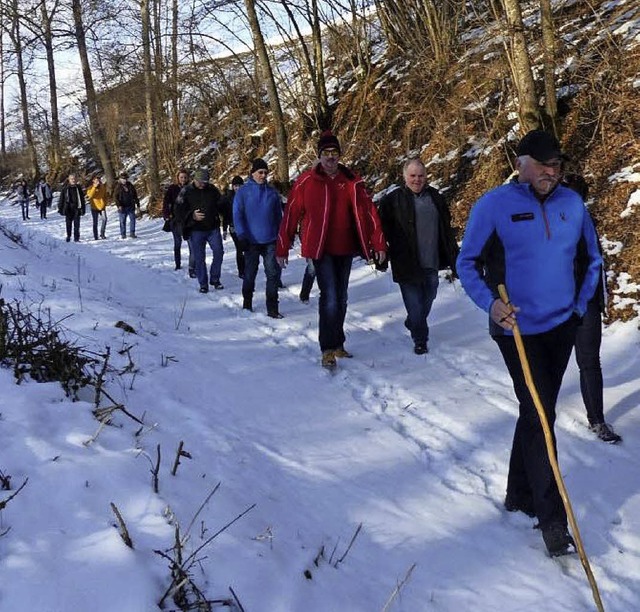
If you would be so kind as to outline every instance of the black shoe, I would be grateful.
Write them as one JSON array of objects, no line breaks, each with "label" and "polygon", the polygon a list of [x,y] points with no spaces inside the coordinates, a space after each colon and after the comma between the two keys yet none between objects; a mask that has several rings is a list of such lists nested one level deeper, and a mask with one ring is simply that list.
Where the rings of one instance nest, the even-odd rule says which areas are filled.
[{"label": "black shoe", "polygon": [[220,290],[224,289],[224,286],[218,281],[210,281],[210,285],[214,287],[216,290]]},{"label": "black shoe", "polygon": [[176,269],[176,271],[181,269],[181,265],[180,264],[176,264],[174,268],[175,271]]},{"label": "black shoe", "polygon": [[517,499],[508,496],[505,498],[504,505],[505,509],[509,512],[522,512],[531,518],[535,518],[535,512],[533,508],[533,503],[530,501],[525,501]]},{"label": "black shoe", "polygon": [[69,236],[66,237],[66,242],[70,242],[70,240],[71,240]]},{"label": "black shoe", "polygon": [[308,304],[309,302],[309,296],[301,293],[299,296],[300,301],[305,304]]},{"label": "black shoe", "polygon": [[550,556],[555,557],[576,553],[575,542],[569,533],[566,525],[559,523],[553,523],[542,529],[542,534],[545,545]]},{"label": "black shoe", "polygon": [[284,317],[283,315],[278,312],[280,311],[274,310],[269,310],[267,313],[267,314],[270,318],[277,319],[283,319]]},{"label": "black shoe", "polygon": [[597,438],[604,442],[615,444],[622,441],[622,437],[614,432],[611,426],[604,422],[602,423],[594,424],[589,426],[590,431],[594,432],[596,434]]},{"label": "black shoe", "polygon": [[252,303],[252,299],[250,298],[244,298],[243,300],[243,304],[242,308],[249,311],[253,312]]},{"label": "black shoe", "polygon": [[189,270],[188,274],[189,278],[196,278],[196,274],[195,271]]},{"label": "black shoe", "polygon": [[414,346],[414,353],[417,355],[422,355],[428,353],[428,348],[427,343],[423,343],[417,342]]},{"label": "black shoe", "polygon": [[199,292],[204,294],[208,293],[209,290],[207,286],[202,286],[199,288]]}]

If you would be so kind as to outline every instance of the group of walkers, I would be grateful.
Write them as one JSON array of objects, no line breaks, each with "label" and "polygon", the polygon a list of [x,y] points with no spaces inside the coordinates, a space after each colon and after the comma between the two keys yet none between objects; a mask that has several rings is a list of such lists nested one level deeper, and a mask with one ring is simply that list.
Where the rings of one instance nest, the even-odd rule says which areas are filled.
[{"label": "group of walkers", "polygon": [[[78,176],[72,172],[67,177],[60,191],[57,208],[60,215],[65,217],[66,241],[70,242],[72,238],[76,242],[80,242],[80,220],[86,213],[88,203],[92,218],[92,228],[94,240],[106,239],[107,207],[109,201],[106,184],[98,173],[94,175],[86,189],[78,183]],[[140,202],[134,185],[130,182],[127,172],[121,172],[112,197],[118,211],[121,238],[127,238],[127,220],[128,224],[129,237],[135,238],[136,213],[140,208]],[[41,177],[34,189],[34,196],[39,209],[41,219],[47,219],[47,210],[52,206],[53,192],[45,177]],[[27,181],[21,178],[16,189],[21,208],[23,221],[29,219],[29,202],[30,196]]]},{"label": "group of walkers", "polygon": [[[580,371],[581,390],[591,430],[604,442],[616,443],[622,440],[604,420],[602,374],[599,357],[601,336],[604,284],[598,238],[586,207],[584,186],[563,176],[565,157],[555,136],[536,129],[521,139],[516,150],[517,177],[485,194],[473,205],[460,249],[455,238],[448,208],[441,194],[427,183],[425,166],[419,158],[409,159],[403,166],[404,185],[388,191],[375,205],[359,175],[341,163],[342,150],[338,139],[330,132],[324,132],[317,143],[317,162],[296,179],[284,208],[279,193],[267,183],[269,169],[264,159],[254,159],[246,182],[235,176],[231,188],[224,196],[210,184],[207,170],[198,170],[189,184],[189,174],[183,169],[165,195],[164,216],[174,234],[175,268],[180,269],[181,239],[189,241],[189,274],[197,279],[200,292],[223,288],[219,278],[223,253],[221,234],[229,230],[235,244],[238,274],[242,279],[242,308],[252,311],[256,275],[261,257],[266,277],[266,308],[268,316],[279,319],[278,284],[295,238],[299,236],[301,254],[307,261],[300,298],[305,303],[315,279],[319,287],[318,330],[322,367],[335,370],[338,359],[354,357],[345,346],[344,322],[347,310],[349,278],[354,257],[359,256],[384,270],[390,262],[393,279],[399,286],[406,313],[404,324],[412,338],[415,355],[429,353],[429,314],[438,289],[439,270],[449,268],[454,278],[458,276],[469,297],[489,315],[489,329],[512,379],[519,410],[511,451],[505,508],[536,517],[549,555],[555,556],[574,552],[574,542],[567,528],[567,518],[545,447],[544,433],[519,360],[513,335],[516,324],[521,332],[535,382],[553,435],[556,405],[562,379],[574,346]],[[206,243],[214,253],[208,274],[205,263]],[[499,296],[498,285],[505,285],[510,298],[507,303]]]}]

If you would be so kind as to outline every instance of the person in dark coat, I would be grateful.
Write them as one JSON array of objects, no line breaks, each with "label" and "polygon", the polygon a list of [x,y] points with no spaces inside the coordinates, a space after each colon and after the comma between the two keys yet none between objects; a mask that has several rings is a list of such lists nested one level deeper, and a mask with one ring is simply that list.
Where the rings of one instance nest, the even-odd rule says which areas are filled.
[{"label": "person in dark coat", "polygon": [[58,203],[58,212],[65,217],[66,223],[66,241],[70,242],[72,231],[73,228],[73,238],[76,243],[80,240],[80,217],[86,214],[86,203],[84,190],[77,182],[77,176],[72,172],[68,177],[61,191]]},{"label": "person in dark coat", "polygon": [[140,203],[137,192],[134,185],[128,179],[128,174],[122,171],[119,176],[119,180],[114,190],[113,196],[118,209],[121,239],[125,239],[127,235],[127,217],[129,220],[129,236],[136,239],[136,210],[140,210]]},{"label": "person in dark coat", "polygon": [[[622,441],[622,437],[614,431],[611,425],[605,422],[604,409],[603,377],[600,359],[600,352],[602,337],[602,315],[605,311],[606,305],[606,289],[604,272],[601,268],[600,280],[593,296],[588,302],[587,309],[577,330],[575,341],[575,357],[579,370],[581,395],[586,409],[589,428],[599,439],[605,442],[614,444]],[[588,197],[589,187],[583,176],[570,172],[563,177],[563,184],[577,192],[586,203]],[[577,274],[579,281],[583,278],[588,261],[584,252],[578,251]]]},{"label": "person in dark coat", "polygon": [[240,244],[235,227],[233,224],[233,203],[237,192],[244,183],[244,180],[239,176],[234,176],[231,182],[231,189],[226,192],[223,196],[221,203],[223,211],[223,238],[226,238],[227,231],[229,232],[236,250],[236,262],[238,277],[244,279],[244,274],[245,264],[244,253]]},{"label": "person in dark coat", "polygon": [[[209,173],[207,169],[201,168],[195,172],[193,182],[180,193],[177,205],[177,216],[182,228],[183,236],[190,240],[195,262],[195,271],[199,284],[201,293],[208,293],[210,284],[218,291],[224,288],[220,281],[221,269],[223,257],[223,247],[220,229],[220,224],[222,213],[220,206],[220,193],[216,187],[209,183]],[[213,258],[208,275],[206,265],[206,247],[207,243],[212,250]]]},{"label": "person in dark coat", "polygon": [[416,157],[404,163],[403,172],[405,186],[394,190],[384,196],[378,206],[384,234],[389,246],[388,254],[394,281],[399,284],[407,315],[405,323],[414,343],[414,352],[419,355],[428,353],[429,328],[427,321],[438,287],[438,269],[450,268],[456,274],[455,264],[458,253],[458,249],[451,223],[449,210],[441,194],[426,183],[426,170],[422,161]]},{"label": "person in dark coat", "polygon": [[20,179],[16,188],[18,199],[21,207],[22,221],[29,219],[29,192],[27,182],[25,179]]},{"label": "person in dark coat", "polygon": [[163,200],[163,216],[164,220],[169,222],[174,242],[174,258],[175,270],[181,270],[181,247],[184,238],[189,248],[189,261],[188,268],[190,277],[195,279],[195,261],[193,255],[190,241],[183,237],[182,228],[176,215],[176,203],[181,192],[185,188],[189,181],[189,172],[184,169],[180,169],[176,174],[175,181],[167,187]]}]

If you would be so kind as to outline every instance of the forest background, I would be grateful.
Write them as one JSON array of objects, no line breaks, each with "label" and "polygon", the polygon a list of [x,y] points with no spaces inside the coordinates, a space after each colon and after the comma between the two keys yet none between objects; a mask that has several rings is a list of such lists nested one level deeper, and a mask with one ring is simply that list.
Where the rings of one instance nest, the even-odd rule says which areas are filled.
[{"label": "forest background", "polygon": [[607,261],[611,319],[632,319],[640,311],[640,110],[637,102],[640,85],[640,6],[636,1],[512,0],[343,0],[327,3],[316,0],[197,0],[188,4],[172,0],[0,0],[0,179],[6,188],[23,175],[32,183],[43,173],[55,187],[74,169],[87,178],[100,171],[111,188],[120,169],[127,169],[146,198],[148,214],[157,216],[163,189],[178,167],[209,167],[218,186],[224,188],[235,174],[246,175],[251,159],[261,155],[270,163],[275,181],[284,193],[300,171],[314,161],[317,133],[330,127],[342,141],[344,160],[363,175],[374,195],[399,180],[402,160],[418,154],[427,165],[430,182],[448,197],[460,239],[469,208],[481,193],[505,181],[513,172],[513,147],[523,132],[540,127],[556,133],[571,159],[568,170],[584,174],[590,186],[588,205],[598,227]]}]

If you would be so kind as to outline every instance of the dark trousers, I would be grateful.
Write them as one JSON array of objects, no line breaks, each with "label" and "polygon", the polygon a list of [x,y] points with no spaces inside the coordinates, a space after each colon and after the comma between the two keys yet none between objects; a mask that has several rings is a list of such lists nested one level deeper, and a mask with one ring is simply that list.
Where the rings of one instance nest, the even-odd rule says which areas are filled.
[{"label": "dark trousers", "polygon": [[73,231],[73,237],[74,241],[79,241],[80,237],[79,229],[80,227],[80,217],[81,215],[79,210],[76,210],[74,214],[65,216],[66,226],[66,235],[67,239],[70,239]]},{"label": "dark trousers", "polygon": [[419,283],[400,283],[400,288],[403,300],[407,313],[407,317],[405,321],[405,325],[410,332],[413,341],[417,344],[423,344],[428,342],[429,338],[429,330],[427,318],[431,310],[432,305],[437,293],[438,285],[438,271],[433,269],[423,269],[423,281]]},{"label": "dark trousers", "polygon": [[586,408],[589,425],[604,423],[603,394],[603,379],[600,358],[600,351],[602,335],[602,323],[600,309],[596,301],[590,301],[582,323],[577,328],[575,347],[575,355],[580,374],[580,385],[582,397]]},{"label": "dark trousers", "polygon": [[275,254],[276,246],[275,242],[265,244],[251,244],[248,249],[244,254],[245,265],[242,289],[243,298],[251,302],[255,288],[255,281],[259,265],[260,257],[262,258],[266,280],[266,304],[268,312],[278,312],[278,281],[280,273],[280,267],[277,262]]},{"label": "dark trousers", "polygon": [[[175,269],[181,269],[181,251],[183,239],[182,233],[179,228],[172,227],[174,257]],[[190,240],[184,239],[188,246],[189,253],[188,266],[189,273],[195,273],[195,260],[192,247]]]},{"label": "dark trousers", "polygon": [[[519,402],[519,415],[515,429],[511,454],[506,496],[524,506],[532,504],[542,529],[557,521],[566,525],[566,513],[554,477],[546,448],[544,433],[532,398],[527,387],[513,336],[494,336],[513,382],[514,390]],[[556,447],[554,431],[556,412],[556,403],[562,380],[575,340],[576,322],[573,318],[545,333],[522,336],[524,346],[535,386],[543,406],[553,438],[553,446]]]},{"label": "dark trousers", "polygon": [[38,207],[40,212],[40,218],[42,219],[46,219],[47,217],[47,201],[45,200],[43,201],[38,203]]},{"label": "dark trousers", "polygon": [[338,349],[343,346],[345,341],[344,324],[347,308],[349,279],[352,265],[353,255],[341,256],[325,254],[322,258],[313,260],[318,287],[320,291],[319,304],[319,343],[322,351]]},{"label": "dark trousers", "polygon": [[29,200],[27,199],[21,199],[20,202],[22,218],[24,220],[29,219]]},{"label": "dark trousers", "polygon": [[238,274],[239,277],[244,277],[245,266],[245,262],[244,253],[240,247],[238,238],[236,232],[230,232],[231,237],[235,247],[236,253],[236,262]]}]

